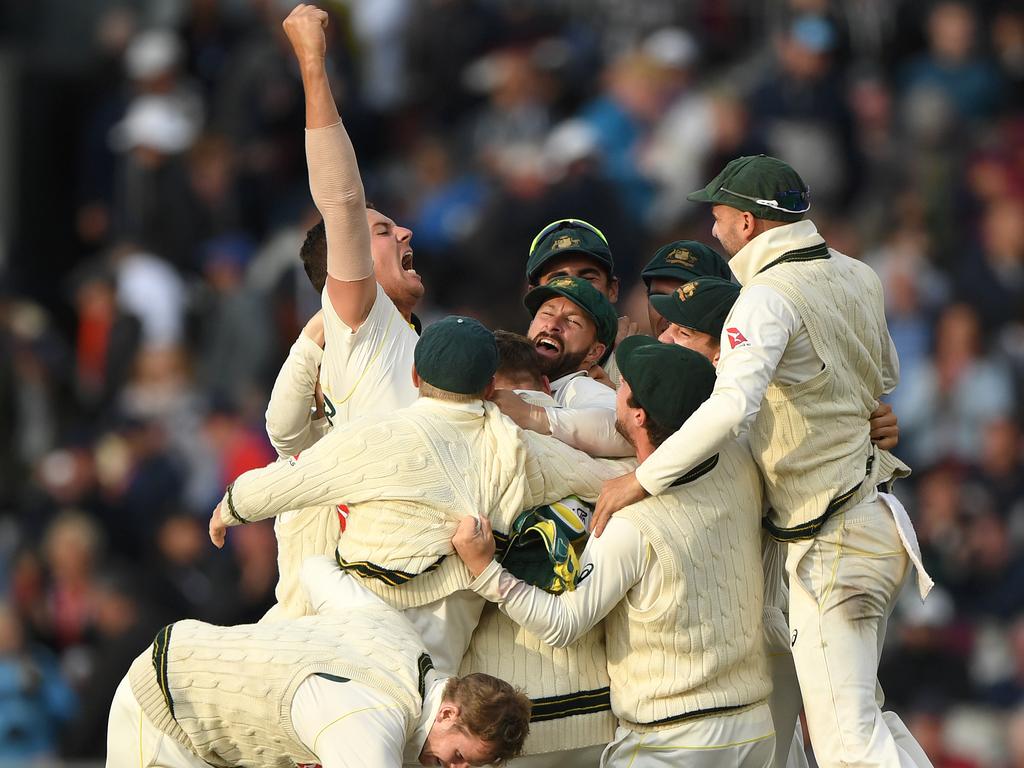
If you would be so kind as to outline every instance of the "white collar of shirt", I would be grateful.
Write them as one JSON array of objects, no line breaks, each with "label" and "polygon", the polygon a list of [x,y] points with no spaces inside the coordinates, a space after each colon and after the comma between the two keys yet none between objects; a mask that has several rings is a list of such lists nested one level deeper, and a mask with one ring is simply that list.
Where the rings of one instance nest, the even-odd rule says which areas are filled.
[{"label": "white collar of shirt", "polygon": [[814,223],[808,219],[770,229],[757,236],[735,254],[729,262],[729,266],[741,285],[745,285],[763,268],[784,253],[789,251],[821,244],[824,240],[818,232]]},{"label": "white collar of shirt", "polygon": [[577,371],[563,376],[556,380],[550,384],[552,394],[556,399],[560,391],[572,380],[579,377],[588,375],[586,371]]},{"label": "white collar of shirt", "polygon": [[419,720],[415,728],[407,740],[403,756],[403,764],[419,764],[419,757],[443,700],[443,694],[447,683],[450,678],[439,676],[434,672],[429,672],[427,677],[428,683]]},{"label": "white collar of shirt", "polygon": [[480,417],[484,416],[484,405],[482,400],[475,400],[465,403],[455,402],[420,396],[409,408],[422,409],[445,413],[450,417],[458,418],[462,416]]}]

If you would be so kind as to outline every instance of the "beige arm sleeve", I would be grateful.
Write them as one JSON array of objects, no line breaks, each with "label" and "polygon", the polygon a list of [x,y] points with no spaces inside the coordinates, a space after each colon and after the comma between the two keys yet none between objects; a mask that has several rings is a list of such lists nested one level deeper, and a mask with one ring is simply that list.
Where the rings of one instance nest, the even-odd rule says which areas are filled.
[{"label": "beige arm sleeve", "polygon": [[327,271],[329,276],[341,281],[352,282],[369,278],[374,274],[364,193],[354,149],[342,122],[321,128],[305,129],[306,151],[311,194],[316,205],[324,219],[327,243]]}]

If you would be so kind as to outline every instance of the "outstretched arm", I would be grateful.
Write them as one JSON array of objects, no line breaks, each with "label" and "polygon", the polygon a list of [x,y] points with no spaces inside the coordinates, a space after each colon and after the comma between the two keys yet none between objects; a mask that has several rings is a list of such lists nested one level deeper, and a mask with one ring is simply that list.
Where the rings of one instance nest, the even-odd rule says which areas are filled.
[{"label": "outstretched arm", "polygon": [[576,641],[603,619],[642,577],[648,566],[648,545],[636,527],[624,521],[613,521],[616,535],[590,540],[581,559],[581,573],[589,574],[580,580],[574,590],[556,596],[517,579],[493,559],[495,548],[490,521],[468,516],[462,520],[452,541],[454,547],[474,578],[470,588],[489,601],[497,603],[511,619],[549,645],[563,647]]},{"label": "outstretched arm", "polygon": [[295,53],[300,69],[305,95],[306,123],[306,151],[312,197],[324,219],[327,242],[327,272],[326,291],[332,307],[341,320],[354,331],[364,322],[377,297],[364,192],[353,147],[342,123],[332,94],[325,65],[327,13],[311,5],[298,5],[282,24]]}]

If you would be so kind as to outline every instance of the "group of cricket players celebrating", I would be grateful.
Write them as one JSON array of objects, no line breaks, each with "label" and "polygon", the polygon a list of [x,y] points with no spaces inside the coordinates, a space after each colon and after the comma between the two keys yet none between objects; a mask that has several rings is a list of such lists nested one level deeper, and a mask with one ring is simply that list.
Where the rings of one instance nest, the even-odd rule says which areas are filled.
[{"label": "group of cricket players celebrating", "polygon": [[107,766],[445,766],[729,766],[759,768],[807,765],[801,716],[818,766],[928,766],[929,760],[896,714],[884,711],[876,674],[888,616],[912,569],[923,600],[930,586],[907,513],[889,490],[909,469],[888,451],[896,441],[895,417],[879,401],[898,381],[898,361],[886,327],[881,284],[870,268],[829,248],[808,218],[809,192],[793,167],[766,155],[736,159],[690,200],[710,204],[716,238],[730,259],[695,241],[677,241],[660,248],[643,270],[654,337],[630,334],[613,307],[618,291],[611,248],[599,228],[577,218],[552,222],[525,248],[527,333],[493,332],[471,317],[448,316],[420,332],[413,311],[425,289],[413,266],[412,232],[366,204],[354,151],[338,113],[324,67],[326,13],[300,4],[283,23],[303,77],[310,189],[324,222],[309,233],[301,257],[323,303],[289,351],[267,406],[267,432],[281,459],[234,479],[210,520],[211,541],[221,548],[230,527],[274,517],[279,550],[278,603],[259,624],[223,628],[188,619],[166,626],[132,664],[112,701]]}]

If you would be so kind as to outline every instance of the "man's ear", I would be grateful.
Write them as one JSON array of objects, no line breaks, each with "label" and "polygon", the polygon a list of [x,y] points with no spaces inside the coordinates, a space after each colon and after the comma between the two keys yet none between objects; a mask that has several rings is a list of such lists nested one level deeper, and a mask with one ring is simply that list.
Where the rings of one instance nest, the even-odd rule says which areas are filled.
[{"label": "man's ear", "polygon": [[493,395],[496,389],[496,384],[493,376],[482,392],[481,399],[485,400],[489,400]]},{"label": "man's ear", "polygon": [[550,396],[552,393],[549,377],[546,375],[541,375],[541,390],[546,394]]},{"label": "man's ear", "polygon": [[436,722],[456,722],[461,714],[461,710],[458,704],[449,700],[442,701],[442,702],[435,719]]},{"label": "man's ear", "polygon": [[721,351],[720,346],[716,351],[711,360],[713,366],[717,367],[720,359]]},{"label": "man's ear", "polygon": [[412,382],[415,388],[419,389],[421,381],[417,370],[415,364],[414,364],[412,368],[411,377],[412,375]]},{"label": "man's ear", "polygon": [[609,283],[608,298],[610,303],[614,304],[617,302],[619,294],[619,279],[614,276],[610,276]]},{"label": "man's ear", "polygon": [[591,346],[585,358],[584,358],[581,370],[586,370],[598,363],[604,354],[608,346],[598,341],[591,345]]}]

